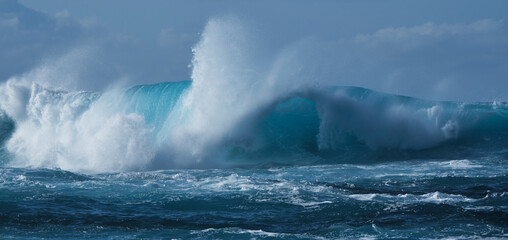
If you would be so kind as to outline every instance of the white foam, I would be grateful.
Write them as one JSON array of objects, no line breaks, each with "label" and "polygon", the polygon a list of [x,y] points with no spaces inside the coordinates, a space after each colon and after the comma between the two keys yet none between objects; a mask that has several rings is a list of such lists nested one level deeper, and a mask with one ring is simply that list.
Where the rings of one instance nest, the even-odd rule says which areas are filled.
[{"label": "white foam", "polygon": [[474,164],[470,161],[465,159],[463,160],[453,160],[443,163],[445,164],[451,168],[454,169],[465,169],[476,168],[483,167],[480,165]]},{"label": "white foam", "polygon": [[14,110],[2,104],[2,108],[16,120],[16,130],[6,145],[7,149],[16,157],[10,164],[14,166],[25,166],[55,168],[60,168],[64,170],[96,172],[107,171],[116,171],[136,169],[144,169],[153,156],[155,147],[150,129],[146,129],[143,117],[135,114],[122,114],[110,100],[115,98],[114,94],[103,96],[97,101],[93,100],[98,96],[94,93],[80,92],[70,92],[59,90],[51,90],[34,83],[28,86],[22,83],[18,84],[13,81],[9,81],[0,86],[0,95],[9,96],[7,103],[16,102],[26,105]]},{"label": "white foam", "polygon": [[400,194],[396,195],[382,194],[372,193],[374,194],[359,194],[343,195],[360,201],[365,201],[394,202],[398,204],[402,204],[427,203],[453,203],[474,202],[480,200],[470,198],[460,195],[442,193],[437,191],[435,192],[420,195],[412,194]]}]

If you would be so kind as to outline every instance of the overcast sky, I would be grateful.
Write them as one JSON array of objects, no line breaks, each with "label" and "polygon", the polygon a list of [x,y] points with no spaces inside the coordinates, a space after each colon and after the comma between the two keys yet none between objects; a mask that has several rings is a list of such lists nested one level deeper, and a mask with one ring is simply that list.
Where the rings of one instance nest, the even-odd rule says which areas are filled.
[{"label": "overcast sky", "polygon": [[117,0],[84,0],[80,1],[54,0],[0,0],[0,82],[28,72],[61,82],[75,81],[75,88],[98,90],[118,80],[127,81],[131,84],[153,83],[167,81],[190,80],[192,49],[210,18],[233,16],[246,26],[265,51],[279,51],[300,42],[305,42],[298,55],[300,64],[323,70],[314,77],[328,79],[329,83],[336,85],[354,85],[382,91],[434,99],[476,101],[508,100],[508,9],[508,1],[410,1],[404,0],[374,1],[313,1],[259,1],[223,0],[219,1]]}]

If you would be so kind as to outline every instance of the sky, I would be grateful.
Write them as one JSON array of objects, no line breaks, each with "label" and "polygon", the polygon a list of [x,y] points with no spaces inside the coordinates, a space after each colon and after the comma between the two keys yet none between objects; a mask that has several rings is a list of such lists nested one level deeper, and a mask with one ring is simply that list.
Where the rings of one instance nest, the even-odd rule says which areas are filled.
[{"label": "sky", "polygon": [[[206,25],[213,18],[231,17],[248,28],[252,43],[259,51],[279,53],[296,48],[295,66],[310,70],[301,74],[312,75],[309,79],[326,79],[326,84],[359,86],[386,92],[439,100],[468,101],[508,101],[508,1],[415,1],[398,0],[376,1],[372,0],[314,1],[291,0],[261,1],[228,0],[208,1],[191,0],[187,1],[157,0],[142,1],[126,0],[78,0],[74,1],[58,0],[0,0],[0,83],[16,76],[28,76],[35,81],[47,81],[66,89],[81,89],[99,91],[119,81],[132,85],[191,79],[193,48],[199,41]],[[235,37],[233,32],[224,41]]]}]

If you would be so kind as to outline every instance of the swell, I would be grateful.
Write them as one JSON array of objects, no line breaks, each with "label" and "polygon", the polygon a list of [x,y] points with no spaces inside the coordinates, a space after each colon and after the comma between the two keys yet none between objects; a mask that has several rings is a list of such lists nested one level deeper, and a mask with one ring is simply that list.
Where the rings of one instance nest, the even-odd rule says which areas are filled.
[{"label": "swell", "polygon": [[269,153],[293,153],[298,152],[319,156],[320,161],[335,162],[388,161],[417,158],[434,159],[479,158],[489,156],[506,157],[505,147],[508,143],[508,108],[506,104],[492,103],[469,103],[432,101],[402,96],[386,94],[358,87],[328,87],[330,88],[307,89],[296,94],[289,100],[279,103],[260,123],[257,128],[265,143]]},{"label": "swell", "polygon": [[[7,89],[13,91],[21,89],[30,92],[26,99],[9,98],[11,102],[15,100],[25,109],[8,109],[5,105],[0,124],[0,139],[2,146],[12,157],[9,161],[21,166],[56,167],[64,169],[101,171],[163,168],[172,167],[219,167],[224,165],[280,161],[287,164],[306,164],[310,163],[387,161],[416,158],[483,157],[495,154],[499,157],[506,158],[505,147],[508,143],[508,108],[506,104],[492,103],[474,103],[440,102],[387,94],[356,87],[307,87],[251,108],[237,116],[220,115],[228,126],[203,125],[207,127],[221,127],[227,130],[202,138],[212,143],[205,145],[194,139],[207,132],[197,131],[189,126],[193,106],[186,101],[193,86],[190,81],[135,86],[124,91],[100,94],[91,92],[69,92],[49,90],[37,85]],[[209,109],[221,109],[221,106],[209,105]],[[9,96],[25,96],[12,92]],[[3,162],[8,157],[4,153]],[[207,119],[198,119],[206,123]]]}]

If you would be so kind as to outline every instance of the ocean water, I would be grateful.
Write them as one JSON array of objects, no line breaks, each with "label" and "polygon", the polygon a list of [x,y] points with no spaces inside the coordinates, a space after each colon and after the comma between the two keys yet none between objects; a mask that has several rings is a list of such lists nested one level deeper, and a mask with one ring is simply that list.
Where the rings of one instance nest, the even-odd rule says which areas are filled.
[{"label": "ocean water", "polygon": [[[9,105],[3,105],[1,130],[2,149],[0,175],[0,237],[10,239],[123,239],[146,238],[181,239],[383,239],[392,238],[465,239],[471,238],[490,239],[508,238],[508,106],[501,103],[474,103],[438,102],[386,94],[355,87],[308,88],[260,107],[242,107],[249,110],[222,121],[229,126],[217,126],[214,131],[200,132],[204,127],[212,127],[226,110],[220,110],[221,116],[209,115],[206,123],[194,122],[204,117],[193,112],[199,105],[187,102],[195,84],[189,81],[137,86],[124,90],[104,93],[51,90],[35,84],[26,86],[9,83],[2,87],[3,94],[11,96]],[[20,102],[24,110],[10,108]]]},{"label": "ocean water", "polygon": [[201,41],[193,48],[191,81],[165,82],[149,85],[111,87],[101,92],[63,89],[54,85],[66,79],[49,79],[31,74],[11,78],[0,85],[0,239],[390,239],[508,239],[508,106],[506,102],[480,102],[436,101],[380,92],[365,88],[340,85],[340,80],[326,76],[319,78],[321,72],[301,62],[297,44],[273,55],[262,53],[242,26],[233,21],[211,19],[203,32]]},{"label": "ocean water", "polygon": [[508,180],[505,160],[479,159],[475,160],[419,160],[365,165],[347,164],[304,166],[260,166],[248,168],[193,170],[169,170],[86,175],[60,170],[12,168],[2,168],[1,177],[0,233],[4,238],[21,239],[74,239],[78,238],[107,239],[151,238],[176,239],[335,239],[339,238],[358,239],[411,238],[506,238],[508,189]]}]

